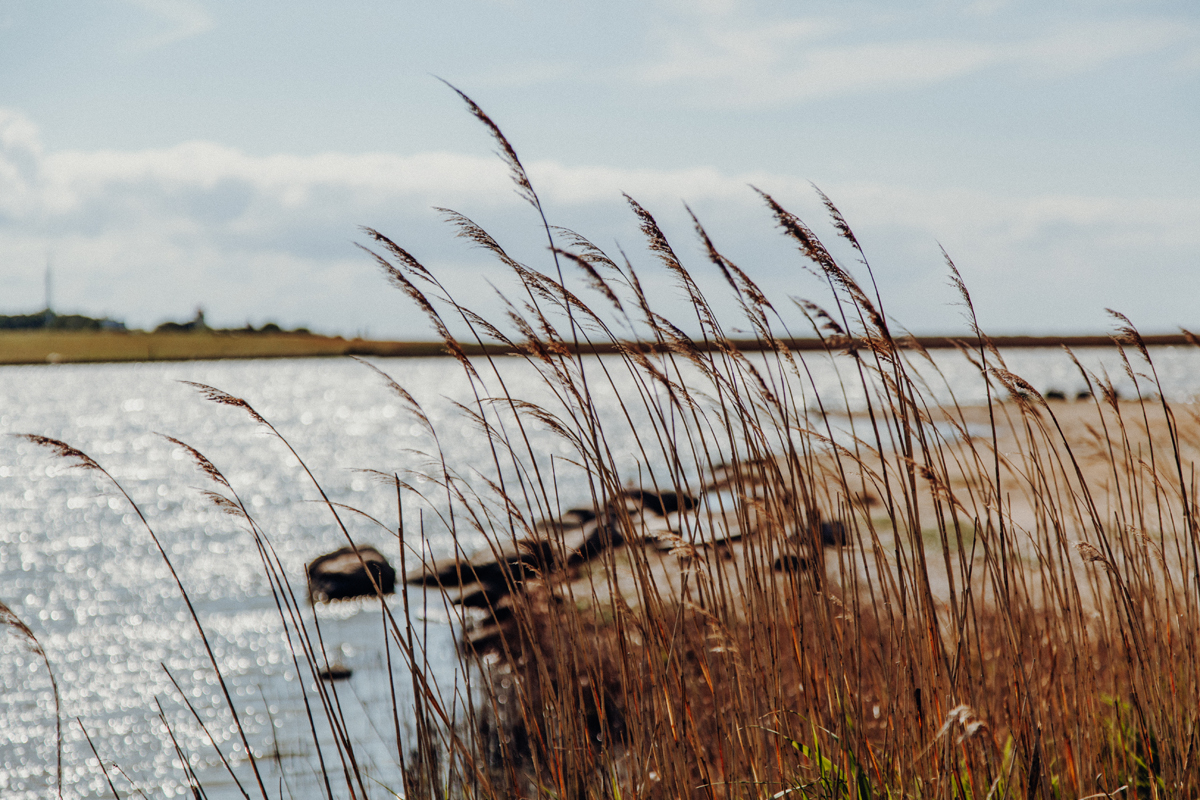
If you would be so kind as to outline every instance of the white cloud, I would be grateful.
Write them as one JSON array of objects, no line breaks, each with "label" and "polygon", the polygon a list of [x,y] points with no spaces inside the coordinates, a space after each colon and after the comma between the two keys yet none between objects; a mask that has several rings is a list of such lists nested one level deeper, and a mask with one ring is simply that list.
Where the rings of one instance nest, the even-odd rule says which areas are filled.
[{"label": "white cloud", "polygon": [[[9,288],[0,313],[38,306],[45,253],[53,250],[63,303],[96,313],[114,313],[140,325],[187,314],[200,302],[214,321],[237,324],[269,314],[285,324],[306,324],[332,331],[352,331],[369,324],[378,333],[421,335],[426,328],[418,316],[393,313],[403,302],[388,295],[370,263],[351,248],[357,223],[376,225],[466,285],[479,287],[483,257],[453,239],[428,207],[443,204],[464,210],[531,259],[545,255],[532,214],[514,196],[503,164],[494,157],[435,152],[404,156],[384,153],[252,156],[233,148],[197,141],[159,150],[44,152],[32,123],[17,112],[0,111],[0,283]],[[931,320],[927,287],[943,280],[935,242],[942,241],[990,303],[1007,309],[1027,307],[1031,284],[1043,305],[1102,307],[1154,295],[1152,277],[1131,275],[1129,264],[1150,264],[1148,275],[1193,274],[1200,245],[1200,197],[991,193],[951,187],[916,188],[881,183],[832,183],[826,188],[879,261],[893,263],[890,310],[903,321]],[[579,231],[605,243],[616,235],[635,254],[638,235],[620,196],[625,191],[656,213],[682,252],[692,252],[682,200],[698,210],[723,248],[775,292],[794,293],[796,255],[774,232],[769,216],[747,184],[758,185],[828,233],[809,182],[798,176],[766,172],[730,173],[709,167],[651,170],[534,160],[527,166],[554,222],[582,219]],[[1186,292],[1173,292],[1158,301],[1165,321],[1186,322]],[[1013,311],[1004,324],[1035,327],[1036,319]],[[1091,293],[1084,301],[1074,297],[1081,286]]]},{"label": "white cloud", "polygon": [[[6,187],[10,214],[32,220],[44,215],[69,215],[103,199],[118,196],[202,195],[233,184],[244,186],[256,202],[272,204],[282,210],[297,210],[322,203],[320,194],[332,190],[352,196],[354,205],[366,207],[399,197],[452,200],[466,196],[485,197],[506,194],[509,186],[503,165],[496,158],[435,152],[406,156],[386,154],[339,154],[250,156],[236,149],[206,142],[189,142],[165,149],[138,151],[67,151],[48,154],[38,160],[36,175],[8,179]],[[0,164],[8,167],[12,162],[7,156]],[[2,174],[16,175],[12,169]]]},{"label": "white cloud", "polygon": [[666,8],[676,13],[704,17],[726,17],[744,9],[744,4],[739,0],[663,0],[662,5]]},{"label": "white cloud", "polygon": [[967,14],[983,17],[988,17],[996,15],[1011,6],[1011,0],[976,0],[967,5],[965,10]]},{"label": "white cloud", "polygon": [[[207,142],[191,142],[164,149],[137,151],[64,151],[44,153],[34,125],[20,113],[0,109],[0,206],[7,225],[32,230],[42,226],[84,224],[97,209],[105,208],[114,226],[139,229],[260,230],[287,225],[287,219],[339,214],[350,225],[372,210],[401,203],[406,207],[461,204],[478,209],[513,207],[513,189],[502,161],[492,156],[431,151],[407,156],[384,153],[251,156],[237,149]],[[895,224],[937,231],[1005,227],[1014,238],[1031,237],[1043,228],[1061,225],[1100,229],[1142,227],[1173,240],[1195,242],[1200,238],[1200,206],[1191,199],[1106,197],[1071,195],[1004,196],[951,189],[924,192],[876,183],[848,183],[835,188],[843,201],[854,203],[867,224]],[[571,165],[546,160],[529,162],[528,168],[544,201],[561,207],[621,204],[621,193],[629,193],[647,204],[679,205],[680,201],[758,204],[748,185],[758,185],[781,196],[812,197],[811,186],[801,177],[762,171],[732,174],[705,165],[678,169],[629,169],[600,165]],[[209,208],[207,200],[225,207]]]},{"label": "white cloud", "polygon": [[1131,56],[1160,51],[1174,44],[1189,40],[1195,42],[1198,34],[1192,26],[1166,20],[1129,20],[1099,21],[1087,25],[1056,32],[1021,43],[1015,43],[1001,51],[1005,60],[1039,73],[1054,75],[1080,73],[1098,68],[1109,62]]},{"label": "white cloud", "polygon": [[138,42],[138,49],[152,50],[202,34],[212,29],[214,23],[206,9],[197,0],[126,0],[126,2],[140,8],[160,21],[160,31]]},{"label": "white cloud", "polygon": [[915,38],[889,35],[890,21],[881,19],[854,26],[824,18],[801,18],[781,20],[706,19],[695,25],[666,25],[659,33],[661,54],[625,72],[627,78],[654,84],[673,84],[694,92],[706,104],[739,107],[771,106],[850,93],[932,85],[989,68],[1006,67],[1020,69],[1031,75],[1049,77],[1093,70],[1116,60],[1200,41],[1195,25],[1162,19],[1090,20],[1017,38],[1006,38],[981,34]]},{"label": "white cloud", "polygon": [[41,149],[38,128],[29,118],[19,112],[10,109],[0,108],[0,148],[8,152],[23,151],[35,155],[40,155]]},{"label": "white cloud", "polygon": [[895,226],[926,231],[930,237],[950,237],[961,240],[986,239],[1011,251],[1037,246],[1050,239],[1092,239],[1094,244],[1087,249],[1101,250],[1108,245],[1151,245],[1156,242],[1166,247],[1200,250],[1200,204],[1195,197],[1146,197],[1039,194],[1035,195],[1009,195],[950,188],[919,190],[884,184],[856,183],[838,187],[837,198],[852,221],[865,226]]}]

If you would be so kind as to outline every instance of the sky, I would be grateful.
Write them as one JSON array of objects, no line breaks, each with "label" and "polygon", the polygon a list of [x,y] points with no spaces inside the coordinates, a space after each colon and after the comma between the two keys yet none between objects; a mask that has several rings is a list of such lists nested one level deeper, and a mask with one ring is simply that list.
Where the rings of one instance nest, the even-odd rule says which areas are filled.
[{"label": "sky", "polygon": [[[0,0],[0,314],[43,309],[46,264],[51,264],[54,310],[117,318],[136,328],[189,318],[202,306],[211,326],[276,323],[333,334],[406,339],[433,338],[428,324],[356,244],[367,243],[360,226],[379,228],[433,270],[457,299],[496,318],[513,286],[503,265],[455,235],[437,208],[451,208],[479,222],[518,260],[546,272],[552,268],[540,217],[516,195],[488,134],[443,80],[471,96],[501,127],[525,164],[551,223],[576,230],[616,257],[624,252],[655,300],[681,317],[680,291],[648,252],[623,192],[652,212],[734,331],[738,311],[698,245],[686,208],[693,210],[723,253],[757,281],[786,316],[792,298],[828,303],[828,292],[778,231],[755,186],[804,219],[824,238],[837,239],[814,187],[831,196],[863,244],[887,314],[915,334],[962,334],[967,330],[941,254],[944,247],[964,277],[983,327],[994,334],[1094,333],[1112,330],[1106,307],[1124,312],[1147,334],[1200,327],[1200,9],[1193,0],[823,2],[732,0],[483,0],[310,2],[306,0]],[[867,272],[843,246],[838,255],[862,279]]]}]

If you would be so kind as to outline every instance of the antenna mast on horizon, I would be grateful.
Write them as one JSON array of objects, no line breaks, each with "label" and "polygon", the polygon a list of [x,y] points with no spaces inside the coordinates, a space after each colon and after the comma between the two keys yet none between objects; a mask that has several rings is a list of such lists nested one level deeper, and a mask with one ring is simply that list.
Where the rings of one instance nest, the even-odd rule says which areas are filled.
[{"label": "antenna mast on horizon", "polygon": [[46,257],[46,264],[44,276],[45,312],[47,320],[51,319],[55,316],[52,307],[52,259],[51,254],[48,250]]},{"label": "antenna mast on horizon", "polygon": [[50,251],[46,251],[46,311],[42,312],[47,320],[42,323],[48,327],[54,320],[54,308],[53,304],[54,300],[53,292],[54,288],[54,271],[52,265],[50,265]]}]

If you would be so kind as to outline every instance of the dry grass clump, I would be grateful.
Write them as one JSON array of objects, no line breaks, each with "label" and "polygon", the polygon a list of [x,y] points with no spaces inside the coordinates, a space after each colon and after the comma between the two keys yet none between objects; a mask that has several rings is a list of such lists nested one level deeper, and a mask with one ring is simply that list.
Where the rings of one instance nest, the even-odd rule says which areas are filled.
[{"label": "dry grass clump", "polygon": [[[403,742],[396,722],[396,758],[406,771],[405,796],[605,798],[865,797],[1195,797],[1200,696],[1200,523],[1195,502],[1200,423],[1162,397],[1149,349],[1124,317],[1113,342],[1142,399],[1122,403],[1108,378],[1079,368],[1095,399],[1071,404],[1046,400],[1016,373],[975,323],[971,296],[947,258],[973,332],[961,348],[989,395],[983,407],[935,401],[954,392],[918,344],[894,333],[872,280],[860,284],[804,222],[760,191],[782,233],[831,292],[828,303],[794,302],[827,349],[813,356],[790,352],[784,312],[694,224],[708,264],[726,283],[766,355],[743,354],[650,212],[629,200],[651,252],[687,299],[695,318],[679,325],[659,312],[629,260],[613,258],[581,235],[551,226],[515,150],[481,108],[467,100],[498,144],[520,193],[542,221],[549,246],[546,272],[522,263],[465,215],[446,212],[460,235],[493,254],[518,285],[504,322],[488,321],[462,303],[412,254],[380,232],[368,229],[371,255],[426,316],[471,381],[475,402],[459,410],[487,435],[486,464],[454,465],[437,452],[425,483],[394,476],[397,504],[439,496],[440,523],[458,539],[483,533],[505,571],[503,598],[484,603],[505,629],[489,650],[465,651],[481,666],[466,719],[440,703],[410,618],[382,608],[389,649],[412,668],[419,741]],[[244,519],[259,545],[300,670],[329,666],[317,631],[310,631],[265,534],[215,468],[188,448],[221,490],[216,501]],[[563,516],[558,490],[568,474],[586,484],[606,538],[590,560],[570,559],[566,526],[540,523]],[[475,340],[512,346],[536,372],[550,400],[537,404],[517,397],[492,358],[471,359],[451,330],[457,324]],[[354,742],[340,735],[322,758],[323,792],[331,796],[382,796],[356,769]],[[653,535],[625,501],[630,485],[698,499]],[[829,358],[840,370],[842,397],[820,396],[810,370],[812,358]],[[322,687],[309,721],[344,731],[336,687]],[[871,273],[865,252],[833,202],[821,196],[839,235]],[[570,446],[570,457],[552,459],[534,444],[533,430],[548,430]],[[436,442],[437,429],[408,392],[386,380]],[[641,464],[636,474],[621,468],[617,442],[632,442]],[[207,397],[262,419],[241,399],[201,386]],[[601,389],[621,397],[617,415],[601,410]],[[422,552],[413,531],[400,530],[407,551]],[[537,558],[511,560],[538,541]],[[339,527],[345,509],[325,500]],[[862,408],[847,408],[853,392],[866,398]],[[833,530],[845,544],[823,547]]]},{"label": "dry grass clump", "polygon": [[[475,791],[490,796],[619,797],[915,796],[978,797],[1186,796],[1195,793],[1200,672],[1193,648],[1199,632],[1200,545],[1194,496],[1195,425],[1183,425],[1161,393],[1150,352],[1123,316],[1114,344],[1143,399],[1122,404],[1108,378],[1079,368],[1096,397],[1088,403],[1050,403],[1017,374],[974,322],[972,298],[947,258],[974,334],[961,348],[989,390],[983,409],[936,403],[937,364],[910,339],[894,335],[873,284],[861,285],[803,221],[760,192],[781,230],[832,292],[831,306],[797,301],[851,388],[862,389],[867,408],[837,421],[838,399],[816,396],[805,358],[786,349],[784,317],[747,274],[720,252],[697,219],[695,229],[710,263],[725,280],[768,355],[755,360],[738,352],[697,283],[647,209],[629,199],[651,250],[692,304],[696,338],[657,312],[634,270],[575,233],[546,226],[554,265],[550,275],[520,263],[466,217],[452,215],[462,235],[493,252],[514,274],[525,299],[511,304],[505,331],[464,307],[418,260],[381,233],[370,231],[381,267],[429,316],[478,389],[478,406],[465,412],[489,434],[497,479],[485,499],[447,470],[439,478],[462,512],[457,521],[516,548],[537,520],[557,516],[555,480],[525,435],[528,425],[549,428],[567,441],[598,509],[610,509],[632,477],[618,470],[609,442],[615,428],[629,425],[646,462],[668,466],[636,476],[643,487],[707,497],[676,529],[682,581],[667,588],[632,515],[614,513],[611,530],[626,547],[605,549],[586,575],[515,575],[504,613],[512,616],[497,664],[487,674],[478,745],[492,780]],[[456,315],[478,337],[518,347],[552,393],[554,409],[518,401],[485,365],[466,359],[440,314]],[[593,394],[619,371],[632,376],[640,392],[623,398],[627,419],[601,418]],[[541,205],[511,146],[488,121],[524,197],[541,214]],[[838,520],[849,533],[847,547],[825,550],[819,542],[821,520]],[[865,253],[833,202],[821,195],[839,234],[871,270]],[[619,364],[587,360],[589,345],[601,342],[620,351]],[[743,537],[734,558],[711,532],[732,527]],[[563,267],[574,269],[594,298],[586,300],[567,286]],[[798,553],[792,569],[780,568],[779,553]]]}]

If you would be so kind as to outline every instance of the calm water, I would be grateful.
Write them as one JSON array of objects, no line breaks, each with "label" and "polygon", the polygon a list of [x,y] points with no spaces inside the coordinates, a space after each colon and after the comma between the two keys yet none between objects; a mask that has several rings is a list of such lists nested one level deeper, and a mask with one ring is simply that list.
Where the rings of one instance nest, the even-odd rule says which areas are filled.
[{"label": "calm water", "polygon": [[[177,449],[154,434],[166,433],[196,446],[222,469],[271,537],[295,584],[302,586],[304,563],[345,543],[293,457],[240,410],[206,402],[180,380],[204,382],[245,398],[289,438],[334,501],[361,509],[394,529],[397,519],[395,492],[354,470],[365,467],[390,473],[429,469],[432,442],[400,402],[368,368],[348,360],[282,360],[169,364],[0,367],[0,433],[37,433],[65,440],[97,458],[132,494],[169,551],[215,648],[256,752],[281,756],[263,763],[269,789],[298,798],[322,797],[301,698],[314,687],[296,675],[253,541],[236,520],[215,510],[197,490],[214,488]],[[64,721],[64,781],[68,798],[111,795],[76,720],[82,721],[105,762],[119,764],[129,779],[111,772],[121,794],[133,793],[130,779],[152,797],[185,794],[186,785],[157,713],[157,701],[213,798],[237,795],[163,669],[170,668],[242,775],[249,774],[193,625],[161,559],[129,508],[96,474],[66,470],[44,450],[11,436],[0,439],[0,599],[30,625],[46,649],[60,686]],[[330,655],[355,671],[338,689],[362,759],[371,775],[383,785],[400,789],[379,602],[353,601],[316,609]],[[54,774],[54,719],[46,667],[12,635],[0,634],[0,797],[48,797]],[[475,470],[490,474],[490,454],[483,437],[450,402],[471,403],[473,395],[459,365],[445,359],[374,361],[416,396],[437,428],[448,463],[470,481]],[[620,377],[616,389],[599,382],[599,363],[588,367],[619,468],[633,482],[646,473],[617,401],[635,392],[633,381]],[[458,675],[454,624],[432,597],[416,614],[432,669],[449,696]],[[1059,351],[1016,351],[1008,355],[1010,367],[1040,389],[1076,393],[1084,384]],[[1154,356],[1168,394],[1183,401],[1200,391],[1200,357],[1194,349],[1162,348]],[[405,500],[405,529],[417,531],[423,514],[430,554],[449,554],[452,540],[436,517],[445,504],[434,484],[413,480],[429,501]],[[973,403],[984,398],[981,380],[958,355],[936,355],[960,402]],[[360,515],[346,515],[358,542],[374,544],[398,564],[397,538]],[[504,376],[514,394],[548,403],[529,369],[509,358]],[[557,467],[562,507],[587,501],[588,489],[568,468]],[[822,399],[840,397],[833,368],[820,358],[810,360]],[[533,433],[533,449],[543,456],[570,456],[570,448],[547,432]],[[1126,397],[1135,392],[1115,358],[1107,351],[1102,358]],[[394,682],[403,699],[412,696],[406,673],[397,664]],[[1103,355],[1084,351],[1085,364],[1098,368]],[[467,550],[483,543],[464,534]]]}]

